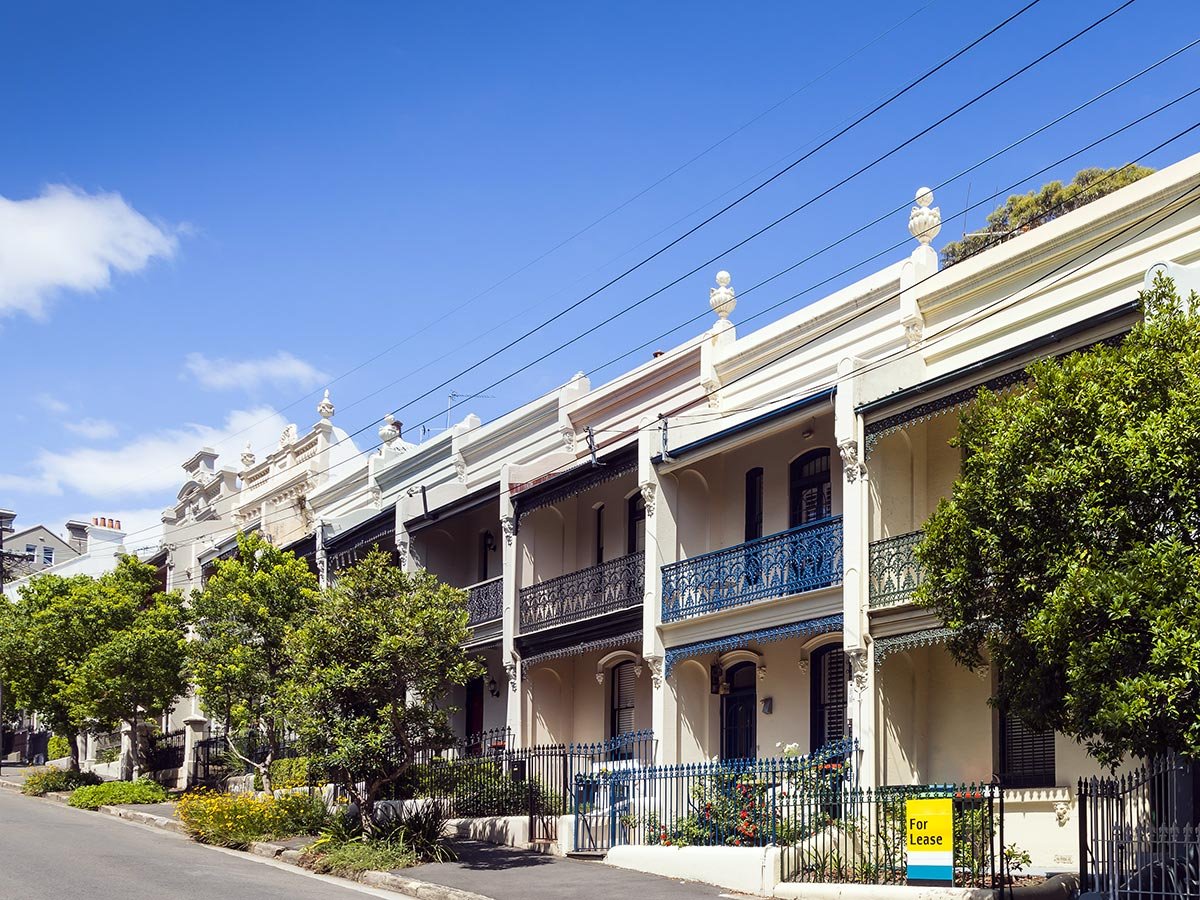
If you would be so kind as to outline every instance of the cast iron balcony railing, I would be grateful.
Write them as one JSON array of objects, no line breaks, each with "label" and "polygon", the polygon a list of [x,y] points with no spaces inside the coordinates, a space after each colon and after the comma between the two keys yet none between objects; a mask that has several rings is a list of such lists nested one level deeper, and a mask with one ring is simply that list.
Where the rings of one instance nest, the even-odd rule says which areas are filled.
[{"label": "cast iron balcony railing", "polygon": [[501,575],[478,583],[467,588],[468,625],[473,626],[501,618],[503,606],[503,579]]},{"label": "cast iron balcony railing", "polygon": [[889,606],[909,601],[915,589],[923,580],[924,572],[915,555],[915,549],[923,537],[923,532],[916,531],[889,538],[871,542],[869,550],[869,606],[873,608]]},{"label": "cast iron balcony railing", "polygon": [[662,568],[663,622],[671,622],[735,607],[765,598],[779,598],[841,583],[843,535],[841,516],[833,516],[732,547],[689,558]]},{"label": "cast iron balcony railing", "polygon": [[520,627],[523,632],[534,631],[632,607],[640,603],[644,593],[644,552],[631,554],[521,589],[520,594]]}]

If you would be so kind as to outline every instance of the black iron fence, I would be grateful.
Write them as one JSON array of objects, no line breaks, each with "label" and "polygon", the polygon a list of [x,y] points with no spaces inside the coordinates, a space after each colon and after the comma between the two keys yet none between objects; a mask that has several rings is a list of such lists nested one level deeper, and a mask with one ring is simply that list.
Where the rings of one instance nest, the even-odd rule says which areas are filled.
[{"label": "black iron fence", "polygon": [[642,602],[644,591],[644,553],[637,552],[521,589],[519,599],[519,622],[521,631],[526,633],[632,607]]},{"label": "black iron fence", "polygon": [[1197,762],[1173,755],[1152,760],[1123,775],[1081,780],[1078,787],[1081,890],[1114,900],[1157,900],[1161,898],[1200,899],[1200,807],[1197,803],[1200,781]]},{"label": "black iron fence", "polygon": [[186,737],[185,729],[166,733],[148,733],[145,749],[145,771],[154,772],[182,768],[184,764]]},{"label": "black iron fence", "polygon": [[[227,734],[223,729],[217,728],[210,731],[207,737],[196,742],[193,753],[191,784],[217,788],[224,787],[229,778],[251,774],[255,771],[255,764],[262,764],[266,759],[270,748],[262,734],[256,731],[238,733],[233,736],[232,745]],[[286,759],[301,756],[296,737],[287,732],[279,741],[274,759]]]}]

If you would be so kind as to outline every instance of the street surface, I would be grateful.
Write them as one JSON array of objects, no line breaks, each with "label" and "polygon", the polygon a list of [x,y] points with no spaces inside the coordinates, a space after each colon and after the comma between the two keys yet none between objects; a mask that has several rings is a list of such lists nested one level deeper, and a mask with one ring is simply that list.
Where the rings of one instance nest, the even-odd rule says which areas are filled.
[{"label": "street surface", "polygon": [[0,790],[0,900],[38,900],[54,898],[78,898],[82,900],[130,900],[131,896],[170,900],[199,897],[208,900],[263,900],[268,897],[292,900],[346,900],[366,896],[398,898],[392,893],[323,880],[196,844],[175,834],[132,825],[102,814],[82,811]]}]

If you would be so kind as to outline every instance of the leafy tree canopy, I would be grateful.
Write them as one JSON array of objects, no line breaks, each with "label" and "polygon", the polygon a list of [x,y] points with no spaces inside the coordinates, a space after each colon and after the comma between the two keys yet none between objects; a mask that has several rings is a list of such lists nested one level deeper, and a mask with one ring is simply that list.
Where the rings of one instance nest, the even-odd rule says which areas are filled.
[{"label": "leafy tree canopy", "polygon": [[[66,578],[52,574],[38,575],[20,587],[16,603],[0,603],[0,678],[5,684],[9,700],[18,707],[37,711],[54,731],[71,739],[85,726],[99,724],[99,719],[83,709],[79,675],[93,653],[124,629],[128,629],[150,604],[158,588],[154,568],[126,555],[113,571],[98,578],[82,575]],[[103,724],[110,727],[120,715],[104,713]],[[77,756],[77,744],[71,740],[73,758]]]},{"label": "leafy tree canopy", "polygon": [[239,535],[237,556],[217,562],[214,573],[191,601],[196,640],[189,642],[189,671],[205,710],[228,726],[232,750],[239,752],[233,741],[233,734],[251,730],[268,749],[264,759],[249,762],[259,767],[269,790],[269,765],[278,751],[283,728],[279,699],[287,675],[289,658],[285,645],[285,635],[308,617],[318,602],[318,581],[305,563],[291,552],[278,550],[257,533]]},{"label": "leafy tree canopy", "polygon": [[313,616],[289,636],[288,645],[294,661],[290,686],[290,719],[313,766],[343,785],[358,804],[364,830],[373,829],[372,810],[383,789],[403,776],[415,754],[424,749],[446,747],[452,739],[446,712],[432,702],[450,685],[461,685],[480,672],[479,664],[468,657],[461,644],[469,637],[464,592],[448,587],[424,570],[411,574],[391,565],[388,556],[376,548],[357,564],[341,571],[335,584],[324,591]]},{"label": "leafy tree canopy", "polygon": [[1012,195],[1001,205],[988,215],[985,228],[958,241],[947,244],[941,250],[942,266],[949,266],[997,242],[1026,231],[1135,182],[1153,173],[1154,169],[1131,164],[1116,168],[1086,168],[1078,172],[1067,186],[1056,180],[1028,193]]},{"label": "leafy tree canopy", "polygon": [[1095,758],[1112,765],[1128,754],[1146,756],[1171,749],[1200,756],[1200,325],[1195,294],[1181,305],[1169,280],[1160,278],[1141,298],[1146,318],[1121,342],[1033,365],[1026,386],[1006,395],[985,392],[962,417],[958,441],[965,453],[961,475],[928,523],[917,556],[927,569],[917,602],[934,608],[956,633],[949,647],[959,662],[977,666],[985,647],[998,676],[997,702],[1035,726],[1050,727],[1083,741]]}]

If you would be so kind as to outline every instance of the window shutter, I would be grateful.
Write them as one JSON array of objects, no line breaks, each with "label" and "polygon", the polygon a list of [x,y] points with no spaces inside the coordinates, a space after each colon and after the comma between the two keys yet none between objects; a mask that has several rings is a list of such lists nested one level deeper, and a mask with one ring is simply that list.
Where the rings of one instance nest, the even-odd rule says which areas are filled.
[{"label": "window shutter", "polygon": [[612,692],[613,712],[613,737],[631,733],[636,730],[634,722],[636,678],[633,664],[626,662],[614,667]]},{"label": "window shutter", "polygon": [[1018,717],[1003,712],[1000,717],[1001,735],[1000,749],[1001,779],[1005,785],[1011,787],[1049,787],[1055,784],[1054,734],[1053,730],[1038,730],[1030,727]]}]

